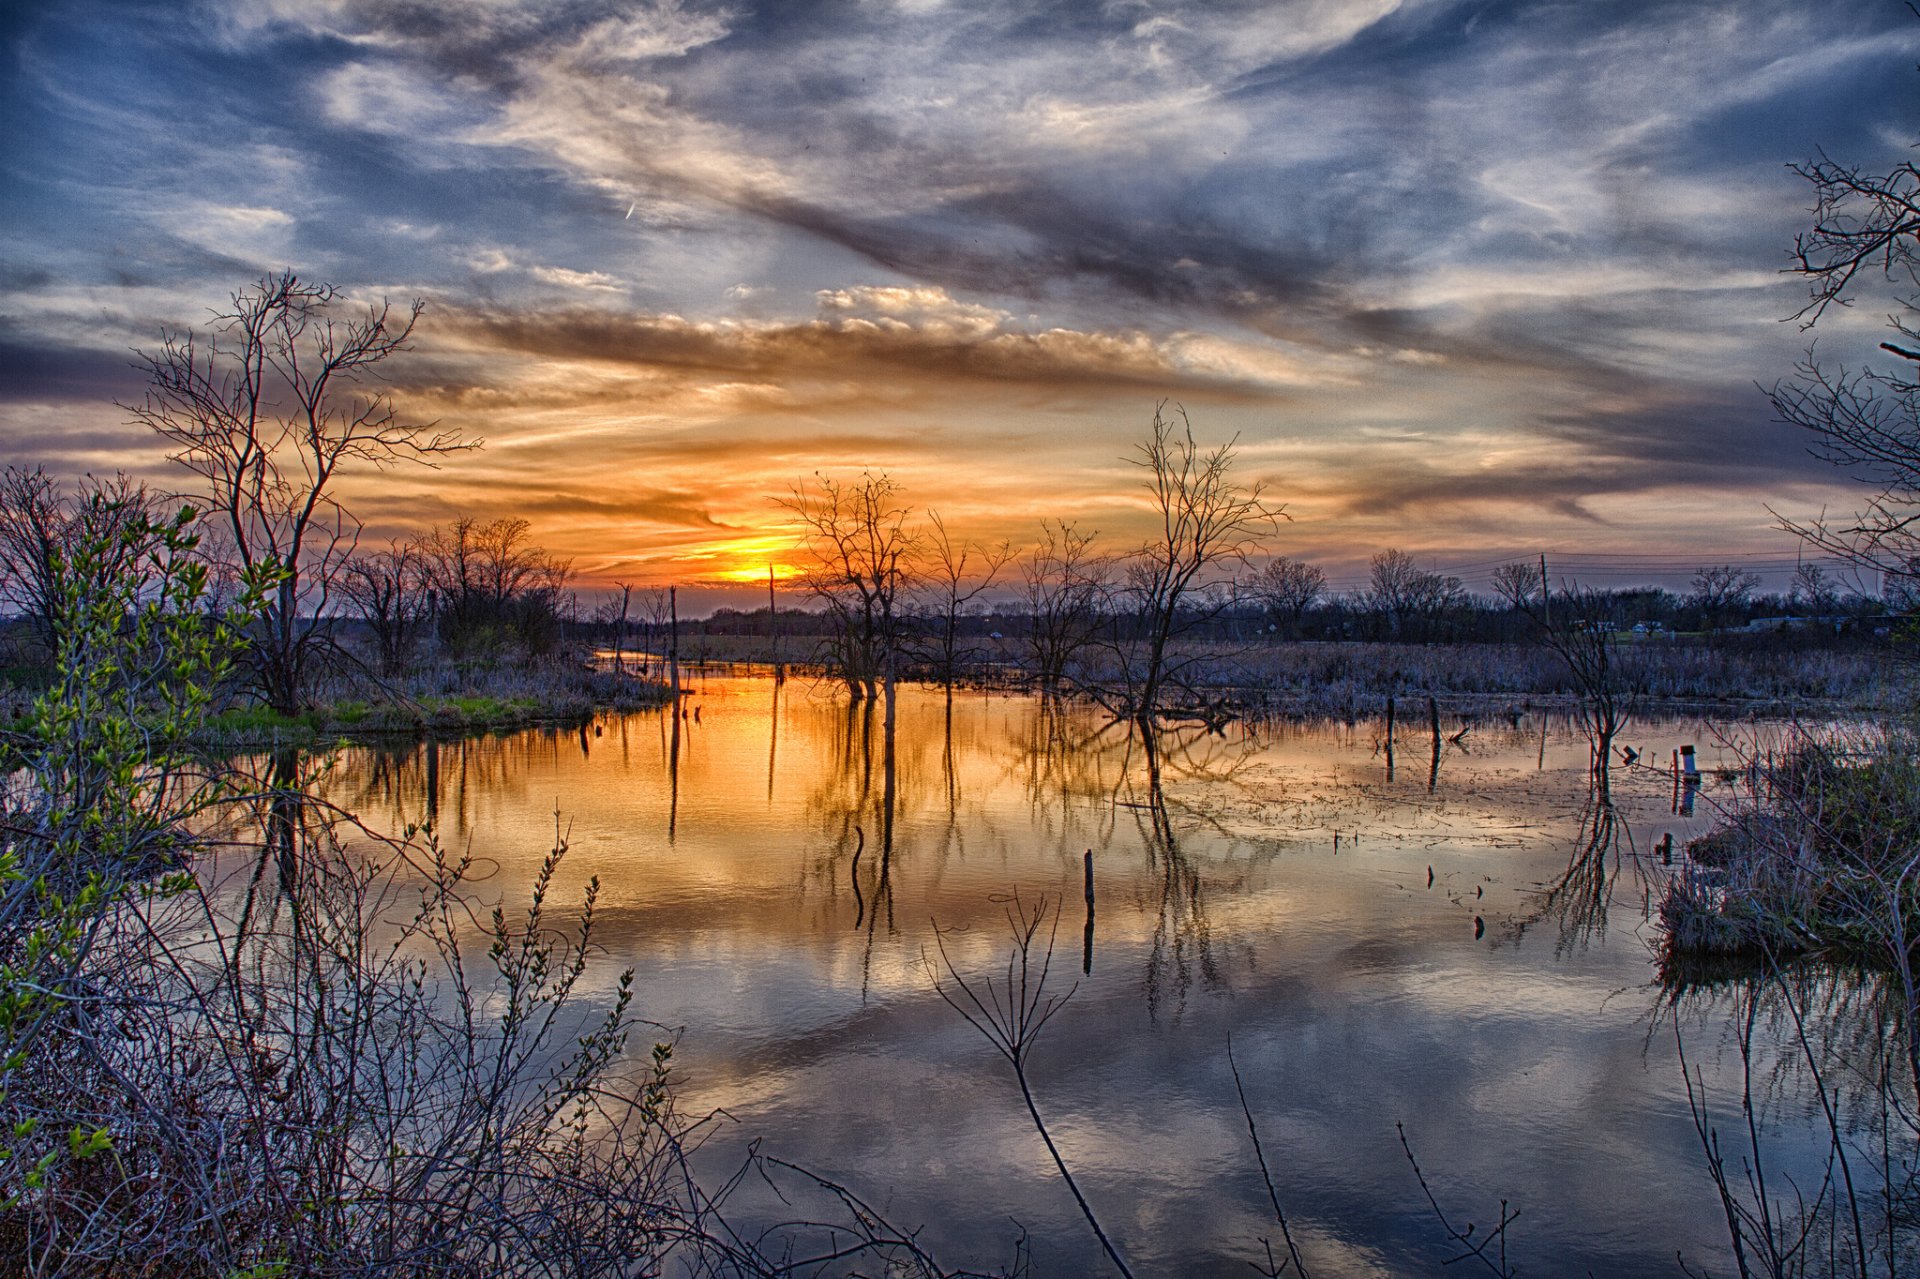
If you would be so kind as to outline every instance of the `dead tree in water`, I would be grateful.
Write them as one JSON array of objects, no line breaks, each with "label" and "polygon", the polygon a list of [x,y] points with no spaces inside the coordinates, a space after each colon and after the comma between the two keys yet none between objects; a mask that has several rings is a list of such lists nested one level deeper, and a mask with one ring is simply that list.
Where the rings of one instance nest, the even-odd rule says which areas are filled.
[{"label": "dead tree in water", "polygon": [[1114,647],[1124,688],[1125,711],[1149,726],[1160,713],[1167,688],[1194,659],[1174,656],[1173,642],[1213,618],[1231,602],[1231,592],[1213,592],[1219,570],[1245,562],[1260,546],[1261,533],[1275,530],[1285,510],[1262,501],[1262,484],[1244,487],[1233,479],[1234,441],[1203,452],[1197,444],[1185,411],[1176,405],[1169,416],[1164,403],[1156,408],[1149,438],[1130,460],[1142,469],[1159,526],[1127,564],[1122,594],[1128,606],[1117,613]]},{"label": "dead tree in water", "polygon": [[813,562],[801,575],[806,589],[823,605],[829,624],[828,657],[855,699],[876,697],[883,678],[890,689],[902,636],[905,597],[914,579],[914,560],[920,536],[906,524],[911,510],[900,501],[900,487],[885,474],[864,473],[858,482],[845,483],[817,474],[814,486],[798,484],[781,504],[798,520],[800,539]]},{"label": "dead tree in water", "polygon": [[1043,693],[1060,690],[1074,658],[1094,641],[1110,570],[1110,560],[1093,550],[1097,532],[1080,533],[1072,523],[1043,521],[1041,541],[1023,556],[1019,565],[1028,615],[1027,646],[1035,677]]},{"label": "dead tree in water", "polygon": [[937,512],[929,512],[930,531],[926,538],[926,565],[922,578],[926,600],[924,617],[932,632],[922,640],[923,649],[938,670],[950,696],[957,672],[970,658],[973,652],[961,643],[958,623],[965,608],[990,588],[1014,556],[1008,541],[986,547],[970,542],[955,543]]},{"label": "dead tree in water", "polygon": [[1545,597],[1526,606],[1541,642],[1558,656],[1566,668],[1578,698],[1576,715],[1590,742],[1592,770],[1596,784],[1603,789],[1607,786],[1613,742],[1630,718],[1632,698],[1629,684],[1619,666],[1616,640],[1611,621],[1606,616],[1607,599],[1591,588],[1574,586],[1566,588],[1550,601]]}]

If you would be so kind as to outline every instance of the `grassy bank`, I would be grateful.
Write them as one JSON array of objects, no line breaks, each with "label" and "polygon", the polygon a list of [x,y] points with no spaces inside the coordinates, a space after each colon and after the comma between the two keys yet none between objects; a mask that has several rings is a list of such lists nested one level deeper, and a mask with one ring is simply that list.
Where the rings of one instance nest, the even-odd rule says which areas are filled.
[{"label": "grassy bank", "polygon": [[1920,946],[1920,763],[1914,729],[1898,725],[1835,735],[1802,734],[1772,759],[1749,770],[1750,788],[1720,829],[1689,844],[1686,866],[1671,880],[1660,909],[1670,954],[1680,959],[1781,956],[1814,953],[1868,966],[1909,970]]},{"label": "grassy bank", "polygon": [[419,671],[386,688],[346,681],[320,686],[310,709],[296,716],[283,715],[259,704],[232,704],[210,717],[195,738],[203,746],[225,749],[421,735],[456,735],[559,723],[579,723],[598,711],[640,709],[665,704],[669,695],[660,684],[584,667],[551,666],[521,669],[462,671],[449,669]]}]

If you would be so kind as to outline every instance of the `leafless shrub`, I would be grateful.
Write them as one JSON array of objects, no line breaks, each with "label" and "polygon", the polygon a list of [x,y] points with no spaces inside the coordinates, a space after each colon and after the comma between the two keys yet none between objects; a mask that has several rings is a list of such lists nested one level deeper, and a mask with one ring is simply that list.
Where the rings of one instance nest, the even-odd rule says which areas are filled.
[{"label": "leafless shrub", "polygon": [[[1016,894],[1007,906],[1007,922],[1013,940],[1004,974],[997,984],[991,976],[972,981],[960,974],[946,948],[944,932],[934,930],[941,963],[938,970],[928,960],[928,969],[940,997],[989,1042],[1012,1068],[1031,1120],[1094,1235],[1119,1272],[1132,1279],[1132,1271],[1099,1222],[1059,1152],[1038,1111],[1026,1071],[1027,1059],[1041,1032],[1074,991],[1052,996],[1045,992],[1060,915],[1044,895],[1029,908]],[[1051,917],[1051,924],[1042,950],[1038,935]]]}]

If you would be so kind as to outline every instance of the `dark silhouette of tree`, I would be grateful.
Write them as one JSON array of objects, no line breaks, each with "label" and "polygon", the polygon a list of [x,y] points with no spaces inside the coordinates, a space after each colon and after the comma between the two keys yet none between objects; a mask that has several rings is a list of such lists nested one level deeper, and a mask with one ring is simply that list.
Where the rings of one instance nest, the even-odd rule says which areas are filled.
[{"label": "dark silhouette of tree", "polygon": [[311,670],[334,649],[326,619],[343,568],[354,552],[359,523],[331,494],[340,473],[359,466],[382,469],[404,460],[434,465],[440,455],[472,446],[454,431],[400,420],[387,393],[373,386],[381,364],[405,349],[424,304],[416,301],[398,314],[384,301],[350,317],[334,286],[309,284],[287,271],[231,295],[231,310],[216,314],[206,338],[165,333],[160,351],[139,353],[150,384],[141,404],[122,406],[173,446],[171,458],[198,476],[201,491],[193,495],[219,527],[232,568],[251,581],[266,573],[278,582],[249,634],[249,656],[259,696],[283,714],[303,710]]},{"label": "dark silhouette of tree", "polygon": [[1203,451],[1196,441],[1186,412],[1177,405],[1169,415],[1164,404],[1156,408],[1148,439],[1129,460],[1142,469],[1159,527],[1126,563],[1122,593],[1126,607],[1116,612],[1116,651],[1128,713],[1149,724],[1162,712],[1167,690],[1200,656],[1175,651],[1175,641],[1211,620],[1231,603],[1231,592],[1212,589],[1225,584],[1215,576],[1243,565],[1260,546],[1261,535],[1275,530],[1285,511],[1262,500],[1263,485],[1243,486],[1232,477],[1235,441]]},{"label": "dark silhouette of tree", "polygon": [[1247,593],[1264,608],[1277,624],[1284,625],[1289,636],[1297,637],[1302,616],[1325,594],[1327,580],[1324,572],[1314,565],[1284,556],[1275,556],[1253,575],[1246,587]]},{"label": "dark silhouette of tree", "polygon": [[959,621],[967,607],[991,588],[1014,556],[1009,542],[985,546],[969,541],[956,544],[938,513],[930,511],[918,587],[924,599],[923,620],[927,631],[918,644],[928,661],[938,670],[944,687],[951,693],[957,671],[971,659],[974,651],[962,642]]},{"label": "dark silhouette of tree", "polygon": [[1388,549],[1373,556],[1370,562],[1370,584],[1364,599],[1366,607],[1380,615],[1385,622],[1389,636],[1396,640],[1403,637],[1409,621],[1429,622],[1464,601],[1464,587],[1458,578],[1420,569],[1412,554],[1396,549]]},{"label": "dark silhouette of tree", "polygon": [[1538,565],[1527,561],[1513,561],[1500,564],[1494,569],[1491,580],[1491,587],[1496,597],[1506,603],[1509,608],[1518,611],[1525,610],[1531,601],[1540,595],[1544,583]]},{"label": "dark silhouette of tree", "polygon": [[405,671],[432,622],[431,581],[426,562],[413,542],[394,540],[386,550],[354,557],[343,566],[338,590],[372,640],[380,673],[391,678]]},{"label": "dark silhouette of tree", "polygon": [[562,600],[572,567],[530,542],[531,526],[524,518],[504,517],[485,522],[462,516],[445,526],[437,526],[418,543],[429,587],[434,592],[439,638],[451,654],[462,660],[496,660],[511,649],[531,658],[550,652],[559,639]]},{"label": "dark silhouette of tree", "polygon": [[1094,549],[1098,532],[1081,532],[1071,523],[1043,520],[1040,540],[1018,563],[1028,617],[1026,643],[1035,678],[1043,692],[1058,692],[1067,681],[1076,658],[1095,641],[1102,614],[1112,562]]},{"label": "dark silhouette of tree", "polygon": [[1547,597],[1536,597],[1524,606],[1540,641],[1561,659],[1577,693],[1576,716],[1591,744],[1590,768],[1598,796],[1606,794],[1614,740],[1629,721],[1633,705],[1632,690],[1618,660],[1617,639],[1609,613],[1614,601],[1609,593],[1571,584]]},{"label": "dark silhouette of tree", "polygon": [[1912,290],[1920,284],[1920,169],[1910,160],[1879,174],[1824,158],[1792,168],[1814,188],[1813,226],[1795,239],[1792,268],[1809,283],[1809,302],[1794,316],[1810,329],[1834,307],[1852,307],[1855,287],[1868,279],[1883,281],[1892,289],[1887,320],[1892,336],[1878,344],[1896,363],[1855,367],[1819,359],[1811,348],[1792,376],[1774,385],[1769,396],[1779,418],[1810,433],[1810,451],[1871,488],[1864,506],[1849,518],[1798,521],[1776,514],[1781,526],[1828,554],[1881,574],[1890,591],[1920,583],[1920,300]]},{"label": "dark silhouette of tree", "polygon": [[802,573],[802,586],[822,605],[830,627],[826,656],[856,700],[875,697],[882,679],[891,689],[895,660],[902,644],[905,603],[912,585],[919,535],[906,524],[911,510],[901,500],[900,487],[885,474],[865,473],[853,484],[816,474],[814,485],[797,484],[781,505],[796,517],[801,542],[812,563]]},{"label": "dark silhouette of tree", "polygon": [[1837,612],[1840,606],[1840,587],[1825,567],[1817,563],[1806,562],[1797,566],[1790,589],[1790,599],[1796,609],[1815,617],[1830,615]]},{"label": "dark silhouette of tree", "polygon": [[0,598],[24,618],[49,659],[58,651],[59,603],[77,571],[92,575],[80,588],[103,599],[107,584],[144,579],[145,566],[138,559],[145,542],[127,534],[136,526],[158,521],[157,505],[145,486],[120,473],[111,479],[83,477],[71,492],[42,470],[8,466],[0,476]]},{"label": "dark silhouette of tree", "polygon": [[1710,628],[1718,628],[1727,624],[1733,615],[1747,607],[1762,581],[1756,574],[1730,564],[1699,567],[1691,581],[1693,590],[1688,599],[1690,605],[1699,610]]}]

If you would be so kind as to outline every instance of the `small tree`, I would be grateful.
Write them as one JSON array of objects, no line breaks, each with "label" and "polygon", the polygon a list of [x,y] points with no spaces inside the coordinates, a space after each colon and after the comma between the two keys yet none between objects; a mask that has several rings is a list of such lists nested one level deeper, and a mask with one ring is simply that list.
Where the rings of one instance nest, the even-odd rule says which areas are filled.
[{"label": "small tree", "polygon": [[920,537],[907,524],[911,509],[902,502],[899,486],[886,475],[864,472],[857,482],[847,483],[816,474],[814,485],[797,484],[781,505],[796,517],[801,542],[811,561],[801,579],[806,590],[823,605],[831,630],[827,656],[855,699],[873,698],[883,677],[891,688],[894,660],[901,646],[906,596],[914,580],[914,558]]},{"label": "small tree", "polygon": [[129,578],[142,579],[147,573],[145,542],[137,536],[122,536],[137,526],[150,525],[156,518],[155,503],[145,486],[120,473],[109,481],[85,476],[71,493],[42,470],[8,466],[0,476],[0,597],[27,620],[35,637],[50,660],[61,642],[59,598],[77,573],[86,577],[78,584],[86,592],[107,592]]},{"label": "small tree", "polygon": [[1074,524],[1042,520],[1041,541],[1023,556],[1019,564],[1027,613],[1027,645],[1035,678],[1044,693],[1060,689],[1076,656],[1095,641],[1111,566],[1108,559],[1094,550],[1097,532],[1081,533]]},{"label": "small tree", "polygon": [[1247,590],[1278,624],[1284,625],[1289,636],[1297,636],[1302,617],[1324,594],[1327,581],[1325,573],[1316,566],[1284,556],[1275,556],[1252,577]]},{"label": "small tree", "polygon": [[431,588],[426,566],[415,543],[395,539],[384,551],[352,558],[344,565],[340,586],[341,595],[371,636],[380,672],[389,677],[402,674],[431,623]]},{"label": "small tree", "polygon": [[1746,608],[1761,582],[1758,575],[1731,564],[1699,567],[1692,579],[1693,590],[1687,602],[1698,610],[1709,628],[1718,628],[1727,624],[1734,614]]},{"label": "small tree", "polygon": [[313,665],[332,645],[324,622],[344,565],[353,553],[359,525],[330,491],[342,472],[358,466],[385,468],[405,459],[433,466],[438,456],[466,447],[457,432],[399,420],[387,393],[372,386],[383,362],[405,349],[424,304],[417,301],[397,316],[385,301],[350,319],[334,286],[308,284],[287,271],[231,295],[231,310],[217,314],[207,339],[166,333],[160,351],[140,353],[150,386],[141,404],[122,406],[173,446],[172,458],[200,478],[198,498],[224,535],[222,540],[242,575],[271,574],[278,582],[250,636],[249,656],[259,695],[283,714],[302,710]]},{"label": "small tree", "polygon": [[973,652],[960,641],[959,620],[968,605],[989,590],[1014,556],[1009,542],[983,546],[969,541],[956,545],[938,512],[930,512],[920,587],[925,599],[924,609],[930,633],[923,642],[928,656],[939,671],[944,686],[950,695],[958,668],[971,658]]},{"label": "small tree", "polygon": [[1127,563],[1125,592],[1136,634],[1119,636],[1115,647],[1128,694],[1128,712],[1149,725],[1162,711],[1167,686],[1197,659],[1193,654],[1175,655],[1174,642],[1225,609],[1231,595],[1210,592],[1215,572],[1241,565],[1259,548],[1262,534],[1275,530],[1285,511],[1262,501],[1262,484],[1244,486],[1233,480],[1234,440],[1204,452],[1197,444],[1186,411],[1176,405],[1171,416],[1157,406],[1148,438],[1130,461],[1143,470],[1158,528]]},{"label": "small tree", "polygon": [[1603,795],[1608,785],[1613,743],[1629,720],[1632,709],[1631,689],[1618,660],[1616,637],[1608,615],[1613,602],[1607,594],[1574,584],[1551,596],[1529,601],[1524,609],[1535,625],[1538,638],[1563,661],[1578,698],[1576,716],[1590,742],[1590,771],[1596,787]]}]

